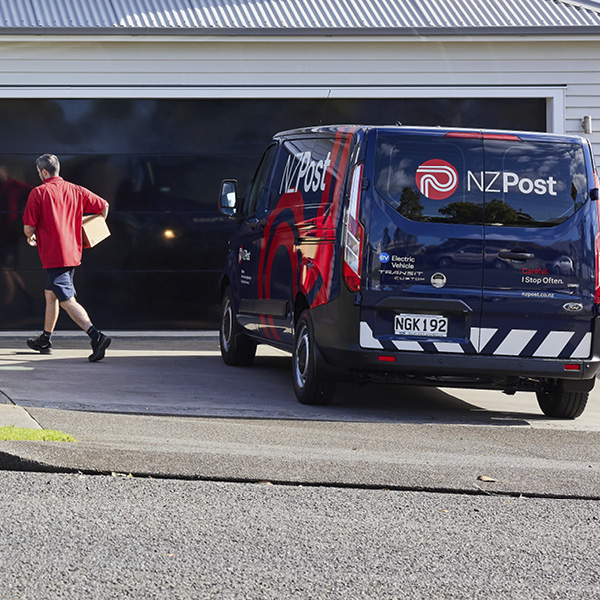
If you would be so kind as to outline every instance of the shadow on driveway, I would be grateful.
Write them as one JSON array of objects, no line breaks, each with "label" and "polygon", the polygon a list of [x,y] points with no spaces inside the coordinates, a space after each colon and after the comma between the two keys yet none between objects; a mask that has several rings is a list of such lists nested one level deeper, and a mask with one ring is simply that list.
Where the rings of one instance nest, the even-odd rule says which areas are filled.
[{"label": "shadow on driveway", "polygon": [[262,346],[252,367],[229,367],[221,361],[216,338],[189,339],[171,338],[116,338],[102,363],[88,363],[89,346],[84,339],[58,340],[52,356],[41,356],[24,349],[21,341],[0,341],[0,390],[19,406],[115,413],[180,416],[340,421],[530,426],[532,422],[546,420],[537,408],[534,394],[521,394],[517,401],[499,392],[431,388],[385,384],[362,384],[340,383],[334,402],[329,406],[305,406],[298,403],[293,392],[290,355]]}]

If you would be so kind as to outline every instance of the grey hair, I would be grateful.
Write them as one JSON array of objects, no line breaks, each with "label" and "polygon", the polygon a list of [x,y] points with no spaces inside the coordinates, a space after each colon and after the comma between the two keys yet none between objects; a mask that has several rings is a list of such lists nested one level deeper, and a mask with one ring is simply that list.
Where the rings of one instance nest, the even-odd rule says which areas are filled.
[{"label": "grey hair", "polygon": [[58,157],[52,154],[44,154],[36,159],[35,165],[38,170],[45,170],[52,176],[58,176],[60,169],[60,163]]}]

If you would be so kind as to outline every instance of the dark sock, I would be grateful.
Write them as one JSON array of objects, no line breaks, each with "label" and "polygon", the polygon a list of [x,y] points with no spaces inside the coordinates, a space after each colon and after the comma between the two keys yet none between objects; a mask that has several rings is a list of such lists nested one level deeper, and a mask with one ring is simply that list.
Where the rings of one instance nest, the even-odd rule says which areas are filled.
[{"label": "dark sock", "polygon": [[48,332],[45,330],[44,330],[40,337],[40,341],[44,344],[50,341],[50,338],[52,334],[52,332]]},{"label": "dark sock", "polygon": [[92,325],[86,332],[90,338],[92,342],[94,342],[95,343],[98,339],[100,335],[100,331],[98,330]]}]

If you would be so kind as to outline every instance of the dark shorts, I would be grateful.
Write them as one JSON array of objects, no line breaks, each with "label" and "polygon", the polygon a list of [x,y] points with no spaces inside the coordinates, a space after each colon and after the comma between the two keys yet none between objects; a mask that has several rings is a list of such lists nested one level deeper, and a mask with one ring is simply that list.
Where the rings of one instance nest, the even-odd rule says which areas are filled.
[{"label": "dark shorts", "polygon": [[60,303],[66,301],[76,296],[76,292],[73,281],[74,277],[75,269],[71,267],[63,267],[59,268],[51,268],[45,270],[46,278],[45,289],[53,291]]}]

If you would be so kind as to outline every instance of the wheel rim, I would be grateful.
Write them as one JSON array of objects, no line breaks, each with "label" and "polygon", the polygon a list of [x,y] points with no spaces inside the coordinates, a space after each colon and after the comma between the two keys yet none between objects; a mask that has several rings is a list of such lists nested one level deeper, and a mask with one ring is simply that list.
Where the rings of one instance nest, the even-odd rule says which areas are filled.
[{"label": "wheel rim", "polygon": [[296,382],[299,388],[303,388],[305,386],[308,374],[309,356],[310,348],[309,344],[308,331],[306,326],[302,326],[298,334],[295,348],[294,359],[294,369]]},{"label": "wheel rim", "polygon": [[233,313],[231,303],[229,299],[227,299],[224,306],[221,323],[221,336],[223,347],[226,352],[230,350],[229,349],[231,344],[231,339],[233,328]]}]

